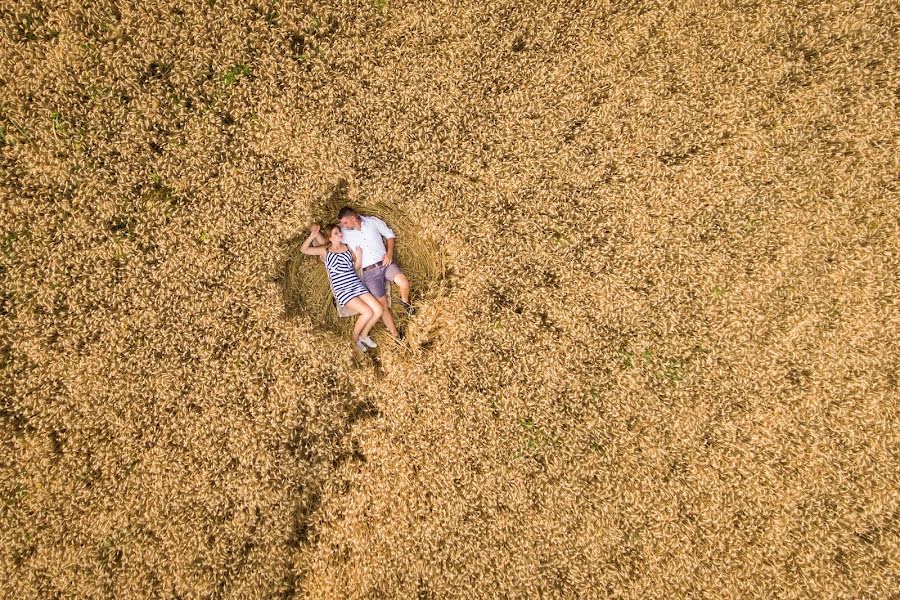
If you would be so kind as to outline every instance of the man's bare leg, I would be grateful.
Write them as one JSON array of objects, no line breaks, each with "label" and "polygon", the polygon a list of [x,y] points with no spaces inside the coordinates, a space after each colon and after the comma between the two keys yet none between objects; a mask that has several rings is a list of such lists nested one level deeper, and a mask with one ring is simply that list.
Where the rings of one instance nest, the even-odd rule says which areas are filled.
[{"label": "man's bare leg", "polygon": [[393,284],[394,282],[399,288],[401,300],[405,303],[409,305],[410,283],[406,275],[402,273],[399,273],[393,280]]}]

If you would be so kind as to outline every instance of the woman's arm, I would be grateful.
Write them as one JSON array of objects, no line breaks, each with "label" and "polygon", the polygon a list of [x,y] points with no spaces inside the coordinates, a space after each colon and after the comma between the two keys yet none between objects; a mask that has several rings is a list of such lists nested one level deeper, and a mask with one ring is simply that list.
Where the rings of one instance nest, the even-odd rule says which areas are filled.
[{"label": "woman's arm", "polygon": [[360,270],[362,266],[362,248],[358,246],[351,250],[354,257],[354,267],[356,270]]},{"label": "woman's arm", "polygon": [[327,253],[327,248],[323,246],[318,246],[312,247],[311,245],[317,238],[321,238],[320,229],[318,225],[313,225],[311,228],[311,232],[307,239],[302,244],[300,249],[303,254],[317,256],[323,256]]}]

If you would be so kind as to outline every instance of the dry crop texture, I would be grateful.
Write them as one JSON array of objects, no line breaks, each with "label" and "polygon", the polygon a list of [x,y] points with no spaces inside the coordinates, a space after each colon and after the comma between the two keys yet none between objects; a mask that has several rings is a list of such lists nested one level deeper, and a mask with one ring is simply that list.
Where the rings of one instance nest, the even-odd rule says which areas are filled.
[{"label": "dry crop texture", "polygon": [[[891,1],[405,2],[401,0],[143,2],[5,1],[0,8],[0,403],[0,596],[7,598],[377,598],[520,598],[884,598],[900,589],[898,461],[898,260],[898,10]],[[306,312],[286,310],[285,276],[294,244],[343,178],[349,198],[391,207],[415,226],[399,231],[437,244],[446,273],[419,298],[405,348],[383,343],[374,359],[360,359],[346,339]]]}]

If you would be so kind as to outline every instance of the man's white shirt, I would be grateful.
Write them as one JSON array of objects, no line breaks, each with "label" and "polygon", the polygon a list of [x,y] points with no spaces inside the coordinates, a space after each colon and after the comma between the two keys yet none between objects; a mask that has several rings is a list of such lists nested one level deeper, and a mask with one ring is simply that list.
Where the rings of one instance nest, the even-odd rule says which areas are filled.
[{"label": "man's white shirt", "polygon": [[383,220],[372,216],[360,216],[361,223],[359,231],[340,227],[343,237],[343,242],[352,249],[362,247],[362,264],[363,268],[382,261],[387,252],[383,238],[392,239],[396,237],[394,233]]}]

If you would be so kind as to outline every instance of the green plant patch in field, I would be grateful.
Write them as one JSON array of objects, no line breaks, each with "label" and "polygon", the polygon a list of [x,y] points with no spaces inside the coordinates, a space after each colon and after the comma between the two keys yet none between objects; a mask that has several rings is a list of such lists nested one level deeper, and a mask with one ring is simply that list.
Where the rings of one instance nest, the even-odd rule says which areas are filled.
[{"label": "green plant patch in field", "polygon": [[60,131],[63,126],[61,112],[55,110],[50,113],[50,118],[56,131]]},{"label": "green plant patch in field", "polygon": [[0,250],[6,258],[12,258],[14,255],[14,247],[17,242],[22,241],[27,241],[32,239],[32,235],[29,230],[21,229],[19,230],[15,230],[5,233],[0,241]]},{"label": "green plant patch in field", "polygon": [[239,79],[243,77],[248,77],[251,73],[251,69],[248,64],[241,63],[234,66],[227,70],[223,77],[225,84],[229,86],[233,84]]},{"label": "green plant patch in field", "polygon": [[664,375],[670,382],[674,383],[684,379],[684,369],[685,367],[683,359],[674,359],[667,362],[664,369]]},{"label": "green plant patch in field", "polygon": [[551,438],[530,416],[521,420],[520,424],[528,435],[525,444],[528,450],[533,450],[548,445],[552,442]]}]

